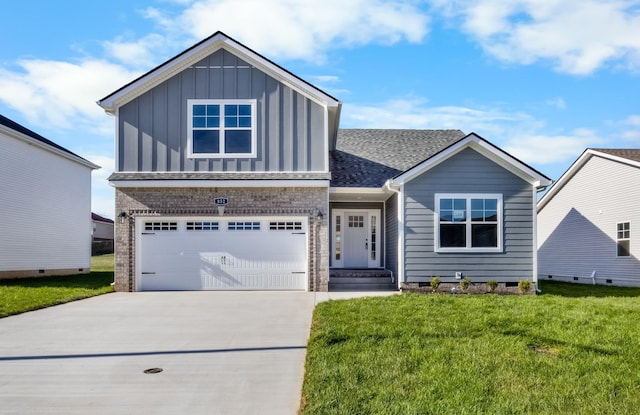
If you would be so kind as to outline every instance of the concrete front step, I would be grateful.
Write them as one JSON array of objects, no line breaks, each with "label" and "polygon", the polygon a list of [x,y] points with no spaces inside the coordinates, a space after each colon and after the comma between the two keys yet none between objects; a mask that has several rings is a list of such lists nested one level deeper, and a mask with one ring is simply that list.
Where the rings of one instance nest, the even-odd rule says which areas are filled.
[{"label": "concrete front step", "polygon": [[383,269],[330,269],[330,278],[359,278],[380,277],[391,278],[392,274],[391,271]]},{"label": "concrete front step", "polygon": [[392,282],[391,273],[387,270],[349,270],[341,269],[339,270],[331,270],[329,284],[329,291],[380,291],[397,290],[397,286]]},{"label": "concrete front step", "polygon": [[329,283],[329,290],[334,292],[339,291],[352,291],[356,292],[365,291],[397,291],[397,287],[393,284],[335,284]]}]

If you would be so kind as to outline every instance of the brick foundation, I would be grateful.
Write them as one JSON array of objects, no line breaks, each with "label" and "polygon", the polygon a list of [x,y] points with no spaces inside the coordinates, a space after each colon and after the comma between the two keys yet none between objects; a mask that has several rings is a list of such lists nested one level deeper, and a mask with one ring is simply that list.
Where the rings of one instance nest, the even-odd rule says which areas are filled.
[{"label": "brick foundation", "polygon": [[[126,217],[117,217],[115,225],[115,291],[135,291],[135,240],[136,236],[135,221],[136,217],[169,216],[175,217],[186,216],[218,216],[218,208],[212,203],[215,197],[224,197],[228,199],[224,215],[237,217],[268,216],[307,216],[309,220],[309,291],[327,291],[329,274],[329,237],[328,233],[329,213],[328,187],[319,187],[209,188],[148,188],[118,187],[116,191],[116,216],[125,213]],[[317,220],[318,212],[323,213],[323,219]]]}]

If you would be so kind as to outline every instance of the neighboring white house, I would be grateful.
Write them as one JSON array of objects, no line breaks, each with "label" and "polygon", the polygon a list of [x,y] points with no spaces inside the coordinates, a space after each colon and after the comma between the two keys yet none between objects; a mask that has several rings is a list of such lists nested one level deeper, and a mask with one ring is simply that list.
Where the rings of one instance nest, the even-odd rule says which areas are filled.
[{"label": "neighboring white house", "polygon": [[73,274],[89,272],[90,266],[92,225],[91,220],[91,172],[99,167],[4,116],[0,116],[0,213],[0,278]]},{"label": "neighboring white house", "polygon": [[114,236],[114,222],[113,220],[99,215],[92,212],[91,214],[92,226],[92,255],[100,255],[114,252],[113,248]]},{"label": "neighboring white house", "polygon": [[540,280],[549,279],[576,282],[632,286],[640,286],[640,174],[640,149],[587,149],[551,188],[538,203],[538,267]]}]

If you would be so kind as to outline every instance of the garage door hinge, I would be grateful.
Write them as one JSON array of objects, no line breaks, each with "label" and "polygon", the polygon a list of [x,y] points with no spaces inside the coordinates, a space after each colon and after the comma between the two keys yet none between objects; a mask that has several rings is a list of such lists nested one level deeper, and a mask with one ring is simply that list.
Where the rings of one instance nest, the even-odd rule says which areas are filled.
[{"label": "garage door hinge", "polygon": [[292,232],[293,235],[304,235],[307,233],[303,232]]},{"label": "garage door hinge", "polygon": [[145,275],[153,275],[157,273],[153,272],[143,272],[140,274]]},{"label": "garage door hinge", "polygon": [[141,235],[155,235],[155,233],[151,232],[142,232]]},{"label": "garage door hinge", "polygon": [[293,271],[292,274],[306,274],[306,272],[304,271]]}]

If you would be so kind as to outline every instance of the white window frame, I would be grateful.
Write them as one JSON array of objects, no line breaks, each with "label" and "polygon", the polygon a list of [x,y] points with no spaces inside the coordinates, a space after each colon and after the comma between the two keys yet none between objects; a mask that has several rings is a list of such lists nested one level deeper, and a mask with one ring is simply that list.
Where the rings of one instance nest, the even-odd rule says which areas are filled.
[{"label": "white window frame", "polygon": [[[632,256],[631,253],[631,221],[622,221],[616,223],[616,258],[628,258]],[[627,238],[619,238],[618,233],[618,225],[620,225],[627,224],[629,225],[628,233],[629,231],[629,237]],[[628,251],[629,255],[619,255],[619,243],[622,241],[628,241],[629,247]]]},{"label": "white window frame", "polygon": [[[475,194],[471,193],[459,194],[439,193],[435,195],[434,224],[434,251],[441,253],[496,253],[503,252],[503,231],[504,227],[503,214],[503,198],[502,194],[487,194],[481,193]],[[454,222],[466,225],[466,247],[440,247],[440,199],[466,199],[466,220],[463,222]],[[471,217],[471,199],[497,199],[497,247],[471,247],[472,239],[472,224],[481,222],[472,222]]]},{"label": "white window frame", "polygon": [[[188,112],[188,117],[187,121],[188,129],[187,133],[188,153],[189,158],[257,158],[257,112],[256,114],[257,103],[256,99],[187,99]],[[220,151],[217,153],[194,153],[193,148],[193,109],[194,105],[220,105],[220,127],[210,129],[220,131],[219,140]],[[225,131],[232,130],[246,130],[246,127],[228,128],[224,126],[224,106],[228,104],[231,105],[251,105],[251,153],[229,153],[225,152]]]}]

